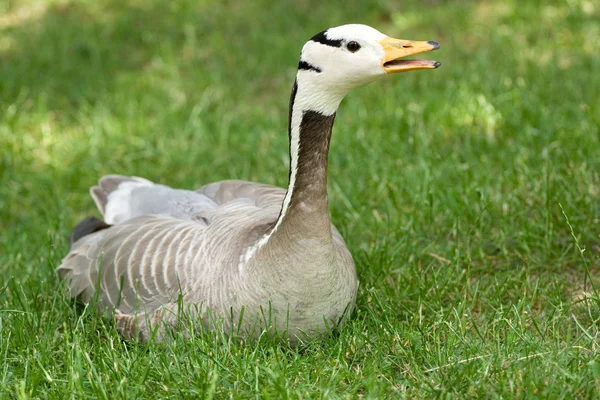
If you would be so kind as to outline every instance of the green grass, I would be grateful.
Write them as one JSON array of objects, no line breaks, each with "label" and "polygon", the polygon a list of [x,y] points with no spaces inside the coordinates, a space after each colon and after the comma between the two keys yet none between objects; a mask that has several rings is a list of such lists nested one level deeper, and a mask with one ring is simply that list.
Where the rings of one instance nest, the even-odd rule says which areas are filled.
[{"label": "green grass", "polygon": [[[404,1],[394,4],[373,0],[332,5],[317,1],[248,2],[180,1],[3,0],[0,11],[0,398],[263,398],[504,397],[582,398],[597,396],[600,385],[600,81],[600,6],[591,1]],[[189,341],[177,337],[167,345],[122,342],[111,323],[72,303],[53,272],[68,248],[65,238],[72,226],[86,215],[98,215],[86,190],[103,174],[139,175],[175,187],[195,188],[207,182],[230,178],[247,179],[285,186],[287,177],[287,104],[301,46],[314,32],[346,22],[363,22],[399,38],[440,41],[442,48],[430,56],[442,62],[441,69],[402,74],[352,92],[339,109],[330,156],[330,209],[355,258],[361,282],[356,310],[349,324],[333,337],[295,349],[267,340],[244,346],[207,332]]]}]

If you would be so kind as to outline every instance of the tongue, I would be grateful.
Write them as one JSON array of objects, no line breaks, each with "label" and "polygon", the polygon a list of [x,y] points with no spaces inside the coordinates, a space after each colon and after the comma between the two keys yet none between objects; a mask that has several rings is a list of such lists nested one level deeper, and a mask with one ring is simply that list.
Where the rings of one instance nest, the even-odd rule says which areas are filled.
[{"label": "tongue", "polygon": [[394,60],[385,63],[385,67],[402,66],[411,66],[430,67],[437,68],[441,63],[435,61],[429,60]]}]

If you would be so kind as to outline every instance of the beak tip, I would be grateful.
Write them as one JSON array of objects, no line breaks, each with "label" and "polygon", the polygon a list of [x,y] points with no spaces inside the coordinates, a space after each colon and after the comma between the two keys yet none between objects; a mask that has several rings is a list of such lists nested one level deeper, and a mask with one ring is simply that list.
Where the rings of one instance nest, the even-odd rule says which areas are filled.
[{"label": "beak tip", "polygon": [[437,61],[433,64],[434,68],[435,68],[437,69],[440,65],[441,67],[441,62]]},{"label": "beak tip", "polygon": [[429,44],[434,48],[431,50],[436,50],[440,48],[440,47],[439,43],[438,43],[434,41],[428,41],[428,45]]}]

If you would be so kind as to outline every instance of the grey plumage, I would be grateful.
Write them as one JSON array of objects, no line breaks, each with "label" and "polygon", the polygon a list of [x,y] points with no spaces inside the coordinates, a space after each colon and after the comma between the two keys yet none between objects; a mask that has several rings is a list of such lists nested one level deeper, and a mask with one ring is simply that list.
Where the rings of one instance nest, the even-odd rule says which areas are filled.
[{"label": "grey plumage", "polygon": [[[99,307],[108,312],[116,309],[117,328],[124,337],[138,337],[144,340],[158,321],[176,323],[179,295],[184,304],[194,306],[189,310],[199,318],[205,317],[208,308],[215,315],[229,315],[232,309],[235,317],[221,321],[229,330],[231,320],[237,322],[240,310],[244,308],[245,322],[238,328],[248,336],[256,336],[260,330],[251,331],[257,324],[262,312],[273,306],[272,302],[288,296],[280,291],[287,289],[278,281],[286,276],[276,276],[261,282],[238,270],[239,261],[243,254],[277,219],[285,193],[281,188],[244,181],[221,181],[204,186],[195,192],[172,189],[143,180],[144,185],[132,191],[132,198],[148,198],[149,202],[131,201],[147,212],[154,206],[155,215],[140,215],[139,209],[131,209],[131,217],[110,228],[83,237],[76,242],[57,270],[60,276],[67,278],[71,294],[87,303],[98,293]],[[141,183],[139,179],[111,175],[102,178],[98,187],[104,188],[104,195],[96,197],[97,202],[107,198],[125,182]],[[346,262],[352,262],[339,233],[334,229],[334,241]],[[167,200],[177,216],[162,214],[163,206],[157,199]],[[280,332],[288,331],[290,321],[282,320],[275,323]],[[333,304],[333,309],[344,308],[353,301],[353,294],[338,305]],[[312,308],[310,303],[290,305],[300,310]],[[319,316],[319,321],[308,327],[317,329],[323,317]],[[271,280],[277,281],[273,287],[263,287]],[[274,317],[287,318],[279,310]],[[265,273],[271,269],[263,265],[261,269]],[[99,209],[106,209],[106,203],[100,203]],[[263,290],[265,299],[257,299]],[[316,318],[305,314],[301,319]],[[290,333],[299,334],[293,328]]]}]

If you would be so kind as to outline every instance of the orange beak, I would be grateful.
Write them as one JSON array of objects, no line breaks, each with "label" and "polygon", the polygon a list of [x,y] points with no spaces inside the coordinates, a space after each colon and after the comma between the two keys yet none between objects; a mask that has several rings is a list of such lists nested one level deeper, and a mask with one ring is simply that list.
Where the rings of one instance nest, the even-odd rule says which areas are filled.
[{"label": "orange beak", "polygon": [[379,41],[385,51],[385,55],[382,66],[386,73],[395,73],[421,69],[433,69],[438,68],[441,64],[440,62],[428,60],[401,60],[400,58],[431,51],[439,49],[439,43],[431,41],[415,41],[396,39],[387,37]]}]

